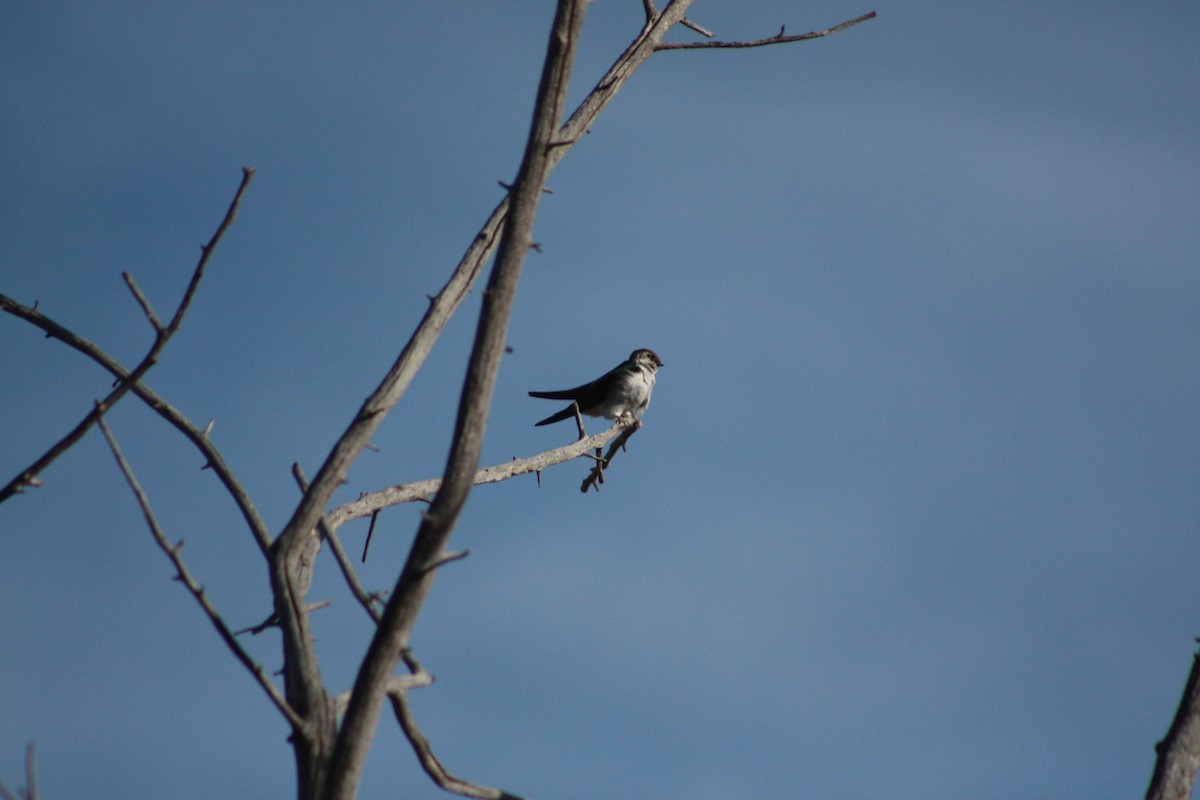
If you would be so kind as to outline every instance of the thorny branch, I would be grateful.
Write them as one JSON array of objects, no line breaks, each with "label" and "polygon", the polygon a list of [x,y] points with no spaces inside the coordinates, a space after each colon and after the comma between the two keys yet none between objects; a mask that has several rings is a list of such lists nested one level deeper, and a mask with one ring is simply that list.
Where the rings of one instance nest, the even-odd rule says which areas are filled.
[{"label": "thorny branch", "polygon": [[156,543],[172,562],[177,572],[177,578],[188,589],[216,629],[221,638],[234,655],[251,673],[281,713],[296,727],[303,728],[306,723],[288,703],[262,667],[242,647],[209,598],[204,587],[195,580],[181,555],[183,542],[172,544],[166,536],[150,505],[149,500],[106,422],[98,417],[97,422],[116,460],[118,467],[134,494]]},{"label": "thorny branch", "polygon": [[[537,472],[584,455],[590,450],[602,447],[614,438],[621,430],[617,425],[605,431],[567,445],[532,456],[513,460],[478,470],[473,478],[473,486],[498,482],[523,474]],[[330,527],[336,530],[348,522],[371,515],[385,508],[431,497],[437,492],[443,482],[440,478],[387,487],[381,490],[362,494],[359,498],[335,508],[327,517]]]},{"label": "thorny branch", "polygon": [[[841,31],[876,17],[877,13],[873,11],[829,28],[797,35],[785,35],[785,28],[781,27],[780,32],[775,36],[749,41],[717,41],[674,43],[661,43],[656,46],[657,51],[692,49],[733,48],[750,48],[770,45],[803,41],[824,37]],[[695,28],[705,35],[712,36],[708,32]]]},{"label": "thorny branch", "polygon": [[[172,320],[164,329],[138,291],[134,293],[157,331],[153,344],[136,368],[117,383],[116,387],[102,400],[95,403],[93,407],[76,426],[32,464],[22,471],[0,490],[0,503],[29,486],[39,485],[38,475],[55,460],[81,439],[106,412],[139,382],[144,375],[157,361],[159,355],[179,328],[190,306],[214,249],[234,220],[237,209],[254,172],[252,168],[244,167],[242,181],[222,221],[208,243],[202,246],[202,254]],[[137,284],[129,283],[131,290]]]}]

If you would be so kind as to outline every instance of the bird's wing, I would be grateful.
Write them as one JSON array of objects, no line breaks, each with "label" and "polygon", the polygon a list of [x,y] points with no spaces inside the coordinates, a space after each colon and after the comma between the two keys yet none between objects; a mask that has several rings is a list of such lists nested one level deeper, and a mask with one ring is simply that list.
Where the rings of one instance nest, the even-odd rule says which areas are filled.
[{"label": "bird's wing", "polygon": [[571,389],[558,391],[531,391],[527,394],[533,397],[545,399],[574,400],[578,402],[582,408],[588,408],[603,401],[603,393],[609,381],[626,364],[622,363],[601,377],[593,381]]}]

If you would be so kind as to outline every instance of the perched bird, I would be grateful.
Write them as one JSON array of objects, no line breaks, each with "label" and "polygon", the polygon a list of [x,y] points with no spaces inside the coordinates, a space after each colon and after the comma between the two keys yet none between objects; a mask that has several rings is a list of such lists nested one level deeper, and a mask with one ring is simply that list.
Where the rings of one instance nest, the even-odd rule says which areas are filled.
[{"label": "perched bird", "polygon": [[580,412],[585,415],[615,419],[627,424],[639,419],[648,407],[656,378],[656,370],[664,364],[651,349],[638,349],[631,354],[628,359],[598,379],[575,388],[561,391],[531,391],[528,395],[538,398],[574,401],[572,405],[538,422],[538,427],[574,417],[574,405],[578,404]]}]

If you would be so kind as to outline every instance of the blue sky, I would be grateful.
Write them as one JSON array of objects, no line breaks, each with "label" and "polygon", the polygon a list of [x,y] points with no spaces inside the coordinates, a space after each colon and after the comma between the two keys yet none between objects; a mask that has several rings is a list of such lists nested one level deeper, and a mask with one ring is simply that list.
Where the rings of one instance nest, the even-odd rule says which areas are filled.
[{"label": "blue sky", "polygon": [[[1143,792],[1200,634],[1200,425],[1200,56],[1195,3],[696,3],[691,18],[731,40],[821,28],[875,9],[878,19],[822,41],[748,51],[658,53],[551,176],[513,318],[483,459],[492,464],[566,443],[569,426],[532,427],[553,408],[524,392],[588,381],[642,346],[666,361],[649,414],[600,495],[579,495],[583,463],[475,491],[453,541],[473,555],[441,572],[413,644],[439,682],[413,700],[443,762],[462,776],[535,798],[1129,797]],[[165,315],[249,164],[258,172],[184,327],[146,382],[201,424],[214,417],[213,437],[277,531],[297,498],[288,467],[297,460],[311,473],[385,369],[517,169],[552,11],[552,3],[126,4],[7,5],[0,28],[0,291],[39,308],[131,365],[148,345],[150,330],[119,277],[127,269]],[[288,797],[294,789],[286,728],[177,583],[95,433],[45,473],[46,486],[0,506],[0,777],[19,784],[25,741],[36,741],[46,797]],[[265,565],[199,456],[158,419],[128,399],[110,417],[163,522],[233,626],[253,625],[269,611]],[[98,369],[15,318],[0,318],[0,466],[5,482],[78,419],[110,383]],[[478,297],[463,308],[338,498],[436,474],[444,463]],[[315,618],[327,684],[347,688],[370,631],[325,562],[311,596],[335,601]],[[604,1],[590,8],[572,96],[577,101],[638,30],[641,3]],[[386,719],[373,747],[361,797],[438,797]],[[415,507],[383,514],[363,579],[390,586],[417,524]],[[248,643],[267,668],[279,668],[278,636],[267,632]],[[356,551],[366,529],[352,524],[342,537]]]}]

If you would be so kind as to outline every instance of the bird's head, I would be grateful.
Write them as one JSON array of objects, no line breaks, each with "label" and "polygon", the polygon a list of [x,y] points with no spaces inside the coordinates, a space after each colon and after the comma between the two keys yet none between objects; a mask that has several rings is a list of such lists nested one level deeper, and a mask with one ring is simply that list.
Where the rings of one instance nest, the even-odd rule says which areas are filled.
[{"label": "bird's head", "polygon": [[630,363],[642,365],[649,368],[652,373],[664,365],[655,352],[649,349],[638,349],[633,352],[628,359]]}]

